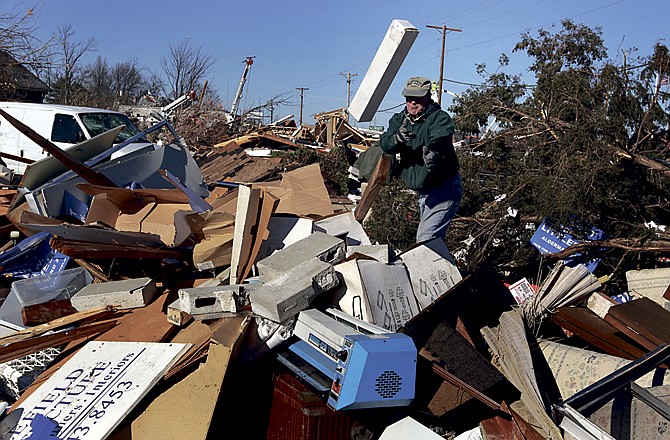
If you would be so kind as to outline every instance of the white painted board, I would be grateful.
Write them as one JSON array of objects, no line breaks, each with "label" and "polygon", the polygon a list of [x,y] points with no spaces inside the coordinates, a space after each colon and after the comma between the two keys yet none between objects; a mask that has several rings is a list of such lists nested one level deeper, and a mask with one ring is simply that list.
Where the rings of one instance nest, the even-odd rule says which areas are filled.
[{"label": "white painted board", "polygon": [[372,120],[381,103],[406,57],[419,32],[412,24],[405,20],[393,20],[378,49],[357,91],[348,108],[349,114],[359,122],[368,122]]},{"label": "white painted board", "polygon": [[43,439],[98,440],[105,439],[178,359],[190,344],[145,343],[131,342],[103,342],[93,341],[88,343],[19,406],[0,422],[0,440]]}]

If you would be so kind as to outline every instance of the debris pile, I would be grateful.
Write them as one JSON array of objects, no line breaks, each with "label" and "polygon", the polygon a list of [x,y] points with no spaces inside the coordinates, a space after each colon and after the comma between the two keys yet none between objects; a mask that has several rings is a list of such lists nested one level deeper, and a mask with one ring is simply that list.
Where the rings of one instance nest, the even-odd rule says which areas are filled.
[{"label": "debris pile", "polygon": [[[165,119],[143,133],[165,128],[173,132],[171,143],[148,146],[114,159],[116,128],[28,166],[19,186],[2,190],[2,231],[9,240],[0,253],[4,300],[0,306],[0,388],[9,406],[0,424],[0,439],[51,438],[103,439],[238,438],[298,439],[567,438],[666,438],[668,388],[670,272],[665,269],[630,272],[630,296],[613,298],[599,292],[602,283],[584,266],[560,261],[537,287],[524,280],[509,286],[488,266],[463,274],[441,238],[400,251],[370,240],[361,221],[388,172],[388,162],[378,166],[359,204],[342,204],[330,195],[318,163],[292,169],[272,152],[306,145],[323,150],[343,147],[364,152],[374,143],[374,136],[350,126],[343,111],[320,114],[314,127],[278,124],[190,151]],[[51,149],[48,139],[34,140]]]}]

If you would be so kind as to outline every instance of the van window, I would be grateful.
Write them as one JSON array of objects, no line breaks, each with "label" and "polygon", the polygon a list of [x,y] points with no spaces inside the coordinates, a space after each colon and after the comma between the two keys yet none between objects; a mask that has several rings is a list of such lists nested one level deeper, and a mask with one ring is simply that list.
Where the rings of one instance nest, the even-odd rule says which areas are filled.
[{"label": "van window", "polygon": [[55,142],[70,143],[75,144],[84,140],[85,136],[79,125],[75,119],[74,116],[65,114],[56,114],[54,120],[52,131],[51,141]]},{"label": "van window", "polygon": [[92,138],[113,128],[123,125],[125,126],[124,130],[120,133],[114,141],[116,143],[121,143],[139,132],[138,128],[135,125],[126,115],[117,113],[80,113],[79,116]]}]

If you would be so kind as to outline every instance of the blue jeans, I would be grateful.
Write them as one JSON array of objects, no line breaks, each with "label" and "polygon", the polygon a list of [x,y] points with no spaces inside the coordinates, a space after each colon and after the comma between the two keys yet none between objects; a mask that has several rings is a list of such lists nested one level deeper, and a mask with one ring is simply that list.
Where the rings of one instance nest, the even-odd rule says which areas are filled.
[{"label": "blue jeans", "polygon": [[448,227],[451,221],[455,215],[463,194],[461,178],[457,172],[441,185],[426,191],[419,192],[419,202],[420,222],[418,227],[416,239],[417,243],[423,242],[435,238],[444,238]]}]

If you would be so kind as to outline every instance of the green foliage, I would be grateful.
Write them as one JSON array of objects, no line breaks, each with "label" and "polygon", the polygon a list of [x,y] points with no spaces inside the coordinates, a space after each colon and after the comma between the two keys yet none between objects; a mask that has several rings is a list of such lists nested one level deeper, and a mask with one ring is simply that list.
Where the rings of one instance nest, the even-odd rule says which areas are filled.
[{"label": "green foliage", "polygon": [[[487,73],[484,64],[477,67],[485,82],[461,94],[452,107],[457,130],[469,133],[477,132],[495,118],[499,130],[472,149],[458,151],[465,191],[458,216],[476,219],[469,223],[452,224],[448,238],[451,251],[465,250],[472,265],[487,260],[507,269],[525,266],[537,269],[538,257],[534,263],[527,240],[534,229],[526,226],[548,218],[556,224],[570,227],[577,238],[583,238],[593,225],[604,230],[609,238],[637,238],[641,244],[650,237],[644,223],[670,224],[670,200],[668,196],[670,168],[668,97],[666,88],[659,87],[658,78],[669,73],[670,59],[667,47],[657,43],[651,56],[627,60],[619,66],[608,59],[599,28],[593,29],[565,20],[557,33],[539,30],[537,35],[523,34],[514,51],[525,51],[532,60],[530,70],[536,75],[536,87],[523,85],[519,75],[504,73],[506,58],[502,57],[499,72]],[[633,261],[630,254],[607,250],[602,270],[620,269]],[[509,207],[519,211],[517,216],[509,216]]]},{"label": "green foliage", "polygon": [[407,189],[402,179],[397,178],[392,180],[380,190],[372,205],[369,217],[364,224],[365,229],[372,242],[377,242],[383,244],[389,244],[394,249],[403,251],[416,243],[416,233],[419,221],[418,204],[418,198],[414,192]]}]

